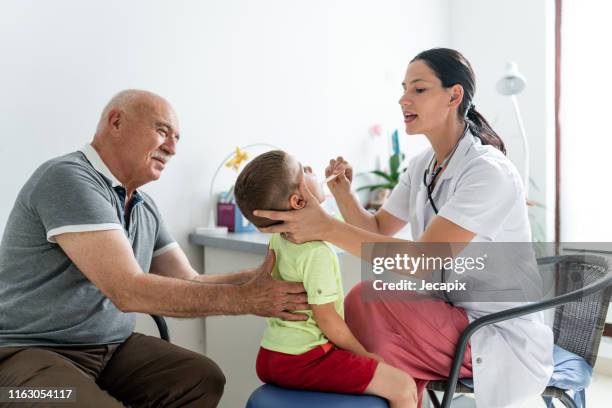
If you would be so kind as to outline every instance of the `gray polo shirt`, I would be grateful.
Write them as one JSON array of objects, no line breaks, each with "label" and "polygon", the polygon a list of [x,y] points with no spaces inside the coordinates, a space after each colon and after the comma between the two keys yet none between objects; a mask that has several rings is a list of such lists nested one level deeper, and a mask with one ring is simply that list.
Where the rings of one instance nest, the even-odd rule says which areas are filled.
[{"label": "gray polo shirt", "polygon": [[138,191],[134,194],[129,218],[125,216],[123,201],[126,193],[90,144],[83,149],[48,161],[38,168],[20,191],[8,220],[0,246],[0,346],[59,345],[90,345],[122,342],[132,333],[135,325],[135,314],[121,312],[96,286],[91,283],[71,261],[55,241],[55,236],[68,232],[98,231],[116,229],[123,231],[131,243],[135,258],[143,271],[148,272],[153,258],[178,246],[167,229],[154,202],[147,194]]}]

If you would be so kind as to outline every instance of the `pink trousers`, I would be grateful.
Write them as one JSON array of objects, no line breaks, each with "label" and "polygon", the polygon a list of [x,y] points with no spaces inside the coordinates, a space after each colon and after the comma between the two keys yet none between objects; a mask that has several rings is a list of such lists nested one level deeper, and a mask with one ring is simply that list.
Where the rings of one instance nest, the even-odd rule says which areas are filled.
[{"label": "pink trousers", "polygon": [[[416,383],[419,397],[419,407],[421,404],[423,391],[428,381],[447,378],[452,364],[456,344],[462,332],[469,323],[466,313],[463,309],[452,306],[444,302],[429,299],[417,300],[408,300],[394,299],[387,293],[373,291],[371,282],[361,282],[350,291],[345,300],[345,319],[352,332],[367,350],[383,357],[386,363],[405,371],[413,377]],[[460,378],[472,378],[471,346],[468,344],[460,372]]]}]

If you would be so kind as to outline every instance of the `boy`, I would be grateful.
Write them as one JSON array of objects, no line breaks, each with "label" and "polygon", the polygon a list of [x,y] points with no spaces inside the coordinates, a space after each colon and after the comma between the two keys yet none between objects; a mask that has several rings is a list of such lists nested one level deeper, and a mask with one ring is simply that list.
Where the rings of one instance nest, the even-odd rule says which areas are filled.
[{"label": "boy", "polygon": [[[308,315],[307,321],[287,321],[276,318],[268,318],[256,364],[257,374],[262,381],[286,387],[322,391],[359,394],[363,393],[381,396],[389,400],[391,408],[416,408],[416,388],[413,379],[406,373],[383,362],[381,357],[367,351],[352,334],[343,319],[343,288],[336,254],[329,244],[321,241],[314,241],[298,245],[284,239],[278,234],[273,234],[270,240],[270,249],[275,251],[276,263],[272,273],[273,278],[304,283],[311,309],[299,312]],[[260,155],[248,164],[238,177],[235,187],[236,201],[242,213],[257,227],[270,226],[274,221],[252,215],[255,209],[289,210],[302,208],[306,205],[305,197],[300,193],[306,186],[321,203],[324,199],[322,188],[311,168],[302,166],[296,159],[284,152],[276,150]]]}]

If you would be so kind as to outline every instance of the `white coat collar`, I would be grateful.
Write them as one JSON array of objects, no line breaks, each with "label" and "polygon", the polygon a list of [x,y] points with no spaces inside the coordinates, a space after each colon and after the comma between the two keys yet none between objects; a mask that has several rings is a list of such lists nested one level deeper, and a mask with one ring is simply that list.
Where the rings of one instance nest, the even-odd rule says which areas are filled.
[{"label": "white coat collar", "polygon": [[[460,141],[446,168],[440,176],[432,194],[436,196],[444,180],[450,179],[460,172],[461,166],[465,161],[465,157],[472,146],[477,143],[469,128],[466,133]],[[423,233],[426,227],[425,222],[425,218],[426,208],[430,208],[431,204],[428,199],[425,185],[420,178],[418,191],[416,201],[416,225],[419,235]],[[430,153],[433,154],[433,148]],[[421,173],[418,177],[422,177]]]},{"label": "white coat collar", "polygon": [[458,146],[450,160],[446,168],[440,176],[439,183],[443,180],[452,178],[457,174],[461,167],[461,164],[464,164],[465,160],[464,159],[470,148],[472,146],[476,143],[475,136],[473,136],[472,132],[468,129],[466,133],[460,141]]}]

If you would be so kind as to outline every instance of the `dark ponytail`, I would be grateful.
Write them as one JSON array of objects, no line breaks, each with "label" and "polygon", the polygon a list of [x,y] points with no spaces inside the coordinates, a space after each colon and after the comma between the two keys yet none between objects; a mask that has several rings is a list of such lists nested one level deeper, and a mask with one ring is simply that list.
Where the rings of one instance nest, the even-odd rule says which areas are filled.
[{"label": "dark ponytail", "polygon": [[501,138],[492,128],[486,119],[475,109],[475,105],[472,104],[468,110],[465,119],[472,133],[476,136],[486,145],[491,145],[497,148],[505,155],[506,151],[505,144]]},{"label": "dark ponytail", "polygon": [[448,88],[458,84],[462,86],[464,91],[463,99],[459,107],[458,112],[464,119],[473,135],[479,138],[484,145],[492,145],[506,155],[506,151],[504,143],[500,136],[495,132],[487,121],[476,109],[472,101],[476,90],[475,79],[475,75],[470,64],[464,56],[456,50],[445,48],[435,48],[419,53],[412,61],[421,60],[429,66],[441,81],[443,87]]}]

